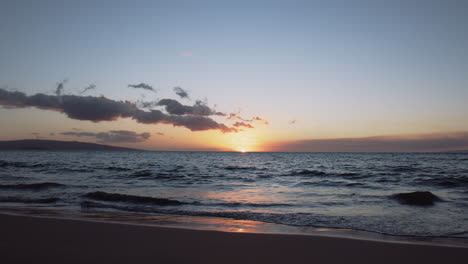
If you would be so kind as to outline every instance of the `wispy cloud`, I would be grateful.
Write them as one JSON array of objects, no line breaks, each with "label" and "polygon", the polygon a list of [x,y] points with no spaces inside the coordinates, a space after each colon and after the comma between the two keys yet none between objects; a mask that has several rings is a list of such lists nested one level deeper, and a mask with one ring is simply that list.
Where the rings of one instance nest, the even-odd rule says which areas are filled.
[{"label": "wispy cloud", "polygon": [[140,83],[138,84],[129,84],[128,87],[134,88],[139,89],[137,88],[141,89],[150,90],[148,91],[156,92],[156,91],[151,85],[144,83]]},{"label": "wispy cloud", "polygon": [[146,132],[144,133],[137,133],[133,131],[121,130],[111,130],[113,131],[95,133],[93,132],[65,132],[61,133],[62,135],[80,137],[92,137],[98,140],[96,142],[107,143],[133,143],[145,141],[150,138],[151,134]]},{"label": "wispy cloud", "polygon": [[229,113],[231,114],[227,115],[226,119],[231,120],[240,120],[244,122],[257,122],[261,123],[265,125],[268,125],[269,123],[269,121],[263,118],[256,116],[255,116],[250,119],[243,118],[239,113]]},{"label": "wispy cloud", "polygon": [[173,89],[176,94],[181,98],[189,98],[189,96],[188,92],[184,89],[180,87],[174,87]]},{"label": "wispy cloud", "polygon": [[255,128],[252,125],[244,122],[240,122],[238,121],[234,123],[233,126],[236,127],[242,127],[251,128]]},{"label": "wispy cloud", "polygon": [[90,84],[90,85],[84,88],[80,93],[81,94],[83,94],[89,90],[93,90],[96,89],[96,85],[92,84]]},{"label": "wispy cloud", "polygon": [[40,139],[41,137],[40,133],[36,132],[32,132],[34,133],[30,133],[37,139]]},{"label": "wispy cloud", "polygon": [[254,118],[253,116],[251,120],[254,121],[255,121],[265,124],[263,125],[268,125],[269,123],[269,121],[263,118],[256,116]]},{"label": "wispy cloud", "polygon": [[60,97],[62,94],[62,92],[64,89],[65,82],[66,84],[68,80],[66,79],[62,81],[58,83],[57,82],[57,86],[55,92],[58,97]]}]

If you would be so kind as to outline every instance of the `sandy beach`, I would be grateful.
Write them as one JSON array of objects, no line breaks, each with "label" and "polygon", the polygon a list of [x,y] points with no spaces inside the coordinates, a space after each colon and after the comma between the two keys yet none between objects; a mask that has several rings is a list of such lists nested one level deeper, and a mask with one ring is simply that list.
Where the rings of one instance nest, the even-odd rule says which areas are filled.
[{"label": "sandy beach", "polygon": [[190,230],[170,228],[94,222],[6,215],[0,215],[0,232],[2,236],[0,248],[3,263],[347,263],[461,263],[468,253],[467,248],[391,243],[350,239],[313,236],[259,234]]}]

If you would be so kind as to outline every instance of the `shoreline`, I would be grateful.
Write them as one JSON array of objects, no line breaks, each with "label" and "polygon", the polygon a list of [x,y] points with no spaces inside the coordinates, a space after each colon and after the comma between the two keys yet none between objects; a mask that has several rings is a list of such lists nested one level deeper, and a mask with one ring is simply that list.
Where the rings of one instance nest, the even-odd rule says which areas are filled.
[{"label": "shoreline", "polygon": [[40,208],[0,208],[0,215],[35,218],[77,221],[106,224],[111,224],[148,227],[190,230],[200,231],[234,233],[254,234],[287,235],[323,237],[387,243],[449,247],[468,248],[468,239],[460,237],[447,237],[413,236],[383,234],[362,230],[343,229],[327,227],[295,226],[248,220],[240,220],[225,218],[193,216],[165,215],[156,215],[94,211],[88,211],[77,214],[74,212],[61,209],[55,210]]},{"label": "shoreline", "polygon": [[468,254],[468,248],[383,242],[322,236],[242,233],[194,230],[115,223],[109,223],[39,217],[19,216],[0,214],[0,229],[3,238],[0,242],[0,251],[2,251],[2,263],[82,263],[86,262],[97,263],[147,263],[151,262],[172,263],[283,263],[287,261],[295,263],[344,263],[454,263],[458,262]]}]

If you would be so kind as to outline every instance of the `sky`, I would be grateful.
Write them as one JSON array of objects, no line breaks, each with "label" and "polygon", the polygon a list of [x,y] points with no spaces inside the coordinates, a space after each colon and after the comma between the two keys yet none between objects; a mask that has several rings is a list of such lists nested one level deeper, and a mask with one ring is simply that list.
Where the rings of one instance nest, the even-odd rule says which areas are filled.
[{"label": "sky", "polygon": [[49,1],[3,0],[0,4],[0,34],[0,141],[30,138],[94,142],[153,150],[287,151],[442,151],[468,148],[468,30],[468,2],[463,0],[433,1],[378,1],[221,1]]}]

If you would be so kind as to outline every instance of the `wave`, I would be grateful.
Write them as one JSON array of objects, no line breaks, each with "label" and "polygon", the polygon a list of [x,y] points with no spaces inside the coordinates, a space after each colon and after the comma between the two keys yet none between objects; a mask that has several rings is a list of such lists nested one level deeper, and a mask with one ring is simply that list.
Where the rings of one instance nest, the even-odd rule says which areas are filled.
[{"label": "wave", "polygon": [[176,200],[169,199],[163,198],[158,198],[143,196],[137,196],[124,194],[114,193],[108,193],[100,191],[85,194],[84,197],[87,198],[100,201],[113,202],[121,202],[138,204],[159,205],[182,205],[187,204],[199,206],[215,206],[238,207],[278,207],[295,206],[291,204],[281,203],[252,203],[232,202],[210,203],[203,203],[195,202],[189,203]]},{"label": "wave", "polygon": [[348,177],[354,178],[355,177],[361,177],[365,176],[358,173],[344,172],[346,173],[338,173],[337,176]]},{"label": "wave", "polygon": [[36,163],[18,162],[12,162],[0,160],[0,167],[9,167],[26,168],[30,168],[45,167],[50,165],[51,164],[45,163]]},{"label": "wave", "polygon": [[381,173],[377,173],[377,175],[382,176],[399,176],[402,174],[394,172],[393,173],[391,172],[379,172]]},{"label": "wave", "polygon": [[92,172],[96,171],[94,169],[86,168],[62,168],[64,169],[60,169],[59,171],[68,172]]},{"label": "wave", "polygon": [[461,176],[463,177],[453,177],[447,178],[449,177],[443,178],[419,178],[415,179],[415,183],[418,184],[443,187],[461,187],[465,186],[465,188],[468,184],[468,177],[467,177]]},{"label": "wave", "polygon": [[390,167],[389,169],[394,172],[413,172],[421,170],[419,169],[414,167],[404,166],[398,166],[396,167]]},{"label": "wave", "polygon": [[226,170],[257,170],[258,168],[254,166],[227,166],[223,167],[220,167]]},{"label": "wave", "polygon": [[313,170],[304,169],[300,170],[294,170],[289,172],[289,176],[334,176],[341,177],[349,179],[362,179],[371,177],[373,175],[367,174],[363,174],[352,172],[344,172],[338,173],[326,172],[318,170]]},{"label": "wave", "polygon": [[270,179],[274,177],[273,175],[269,174],[257,173],[256,176],[257,178],[262,179]]},{"label": "wave", "polygon": [[138,177],[146,177],[151,176],[153,175],[152,171],[148,170],[139,170],[141,171],[136,171],[131,174],[131,176]]},{"label": "wave", "polygon": [[53,182],[44,182],[42,183],[20,184],[11,184],[3,185],[5,184],[0,184],[0,189],[6,189],[25,190],[36,190],[36,191],[50,188],[59,187],[63,187],[67,185]]},{"label": "wave", "polygon": [[128,203],[147,204],[166,206],[167,205],[182,205],[186,203],[175,200],[163,198],[158,198],[142,196],[129,195],[125,194],[113,193],[108,193],[100,191],[85,194],[84,197],[95,200],[111,202],[124,202]]},{"label": "wave", "polygon": [[434,202],[438,202],[443,200],[439,198],[439,197],[427,191],[417,191],[419,192],[403,193],[398,193],[390,196],[390,199],[391,198],[396,200],[402,204],[412,205],[423,206],[427,206],[434,205]]},{"label": "wave", "polygon": [[344,184],[349,187],[359,187],[357,186],[362,187],[366,187],[366,184],[362,183],[353,182],[351,183]]},{"label": "wave", "polygon": [[9,197],[0,197],[0,202],[17,203],[28,203],[26,204],[33,203],[55,203],[59,201],[60,201],[60,199],[55,197],[49,198],[40,198],[36,199],[17,197],[13,197],[7,196]]},{"label": "wave", "polygon": [[300,187],[314,186],[321,187],[344,187],[356,188],[377,189],[382,189],[381,187],[373,185],[370,185],[366,183],[355,182],[341,181],[322,180],[320,181],[307,181],[299,182],[293,186]]},{"label": "wave", "polygon": [[[175,212],[183,215],[187,214],[191,215],[197,213],[194,211],[178,211],[170,210],[168,211],[163,209],[139,205],[129,206],[124,205],[108,204],[99,203],[88,201],[83,201],[80,205],[86,208],[103,208],[116,209],[126,211],[138,212],[155,213],[167,213],[171,214]],[[269,204],[255,203],[238,203],[232,202],[234,203],[208,203],[204,204],[198,203],[192,203],[192,205],[211,206],[241,207],[282,207],[295,206],[291,204],[273,203]]]},{"label": "wave", "polygon": [[[427,228],[423,225],[418,228],[414,227],[419,223],[405,218],[400,218],[397,216],[380,216],[382,217],[359,215],[348,216],[332,215],[327,215],[312,213],[287,213],[283,214],[277,213],[268,213],[245,211],[188,211],[173,209],[167,209],[148,206],[141,206],[114,205],[85,201],[81,203],[81,209],[112,209],[130,212],[149,213],[188,216],[215,217],[242,220],[248,220],[295,226],[306,226],[345,229],[366,231],[390,235],[398,235],[422,237],[449,237],[453,234],[457,234],[466,232],[466,230],[461,230],[462,226],[457,228],[441,226],[438,228]],[[401,223],[398,229],[393,225],[387,225],[388,220],[394,223]]]},{"label": "wave", "polygon": [[388,182],[393,183],[398,182],[401,180],[398,178],[393,178],[387,177],[389,178],[379,178],[374,180],[375,182],[380,183],[386,183]]},{"label": "wave", "polygon": [[127,171],[131,170],[130,168],[118,167],[112,166],[107,167],[103,168],[106,170],[115,171]]},{"label": "wave", "polygon": [[[297,187],[306,186],[317,186],[321,185],[324,186],[329,185],[332,183],[320,182],[314,182],[309,181],[305,182],[300,182],[294,185]],[[333,183],[332,187],[333,186],[337,186],[337,183]]]},{"label": "wave", "polygon": [[335,181],[323,180],[321,181],[308,181],[297,183],[296,186],[329,186],[333,187],[346,186],[352,187],[357,186],[365,186],[365,184],[353,182]]},{"label": "wave", "polygon": [[279,203],[245,203],[237,202],[233,202],[231,203],[208,203],[204,204],[200,203],[196,205],[211,206],[218,206],[237,207],[244,207],[242,206],[251,207],[284,207],[295,206],[291,204]]},{"label": "wave", "polygon": [[294,170],[289,173],[290,176],[322,176],[327,175],[327,173],[320,171],[314,170],[310,170],[305,169],[301,170]]},{"label": "wave", "polygon": [[139,170],[127,175],[120,177],[124,177],[137,178],[143,180],[148,179],[152,179],[171,180],[180,180],[181,178],[185,178],[185,174],[167,172],[156,172],[149,170]]}]

